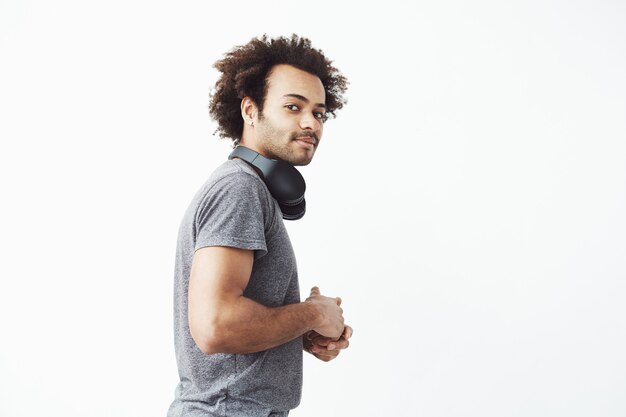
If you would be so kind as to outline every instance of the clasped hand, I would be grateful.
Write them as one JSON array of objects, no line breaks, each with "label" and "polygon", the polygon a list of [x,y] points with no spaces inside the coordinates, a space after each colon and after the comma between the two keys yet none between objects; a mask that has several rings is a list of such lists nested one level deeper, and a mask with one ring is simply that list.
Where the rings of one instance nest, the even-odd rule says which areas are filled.
[{"label": "clasped hand", "polygon": [[[321,335],[317,331],[311,330],[303,335],[303,342],[304,350],[310,353],[320,360],[327,362],[337,357],[341,350],[348,348],[350,339],[353,333],[353,329],[349,326],[345,324],[341,336],[337,338],[333,338]],[[319,289],[315,286],[311,291],[311,295],[318,294],[319,296]],[[340,306],[342,301],[338,296],[336,299],[337,306]]]},{"label": "clasped hand", "polygon": [[348,348],[349,344],[349,340],[352,335],[353,331],[350,326],[345,326],[344,331],[341,337],[336,339],[326,337],[320,335],[314,331],[310,331],[304,334],[303,337],[304,350],[312,354],[320,360],[327,362],[337,357],[341,350]]}]

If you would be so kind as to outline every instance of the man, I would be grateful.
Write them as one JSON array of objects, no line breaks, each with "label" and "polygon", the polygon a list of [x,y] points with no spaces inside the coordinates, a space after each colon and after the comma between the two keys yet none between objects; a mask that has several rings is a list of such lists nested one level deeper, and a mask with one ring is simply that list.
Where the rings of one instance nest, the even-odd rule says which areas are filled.
[{"label": "man", "polygon": [[[349,345],[352,329],[344,324],[340,298],[326,297],[314,286],[305,302],[301,302],[295,256],[283,220],[287,207],[270,191],[269,178],[242,155],[230,159],[217,168],[193,199],[180,225],[175,270],[175,346],[180,379],[168,417],[218,416],[285,416],[300,403],[302,383],[302,349],[328,362]],[[210,114],[218,121],[220,134],[251,154],[292,165],[308,165],[321,141],[324,121],[343,105],[347,81],[320,51],[312,48],[309,40],[293,35],[290,39],[261,37],[234,49],[214,65],[222,73],[211,99]],[[303,208],[293,219],[303,215]]]}]

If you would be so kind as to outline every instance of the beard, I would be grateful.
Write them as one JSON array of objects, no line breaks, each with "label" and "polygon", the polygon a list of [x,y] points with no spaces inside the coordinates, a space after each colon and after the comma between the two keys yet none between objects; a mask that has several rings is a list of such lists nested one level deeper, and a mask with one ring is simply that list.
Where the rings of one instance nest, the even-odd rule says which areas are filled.
[{"label": "beard", "polygon": [[296,166],[304,166],[310,163],[314,155],[317,145],[311,150],[304,149],[296,142],[296,138],[306,136],[313,137],[317,144],[319,138],[311,132],[296,131],[296,132],[278,129],[266,118],[260,116],[257,126],[257,133],[260,139],[260,143],[269,158],[282,160]]}]

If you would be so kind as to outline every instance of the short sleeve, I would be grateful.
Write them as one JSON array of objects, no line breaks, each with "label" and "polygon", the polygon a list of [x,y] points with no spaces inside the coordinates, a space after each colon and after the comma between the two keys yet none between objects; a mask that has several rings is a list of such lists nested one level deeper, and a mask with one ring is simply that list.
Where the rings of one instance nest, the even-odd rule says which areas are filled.
[{"label": "short sleeve", "polygon": [[265,237],[265,221],[268,211],[268,204],[265,187],[259,179],[248,173],[238,172],[226,176],[214,183],[203,197],[196,214],[196,241],[194,251],[200,248],[210,246],[225,246],[251,250],[255,250],[255,260],[268,253]]}]

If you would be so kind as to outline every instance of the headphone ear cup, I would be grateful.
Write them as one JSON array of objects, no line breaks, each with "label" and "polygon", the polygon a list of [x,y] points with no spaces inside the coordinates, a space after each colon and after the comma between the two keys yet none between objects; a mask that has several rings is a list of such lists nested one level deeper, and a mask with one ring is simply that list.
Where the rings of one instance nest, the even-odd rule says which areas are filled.
[{"label": "headphone ear cup", "polygon": [[306,201],[303,199],[299,204],[293,205],[289,205],[283,204],[279,202],[279,206],[281,210],[283,218],[286,220],[297,220],[303,217],[305,213],[306,209]]},{"label": "headphone ear cup", "polygon": [[255,151],[240,145],[238,145],[231,153],[228,158],[229,160],[236,157],[242,159],[255,169],[266,185],[273,197],[278,203],[285,220],[297,220],[304,216],[306,210],[304,198],[306,187],[304,179],[297,169],[286,161],[269,159],[264,157]]},{"label": "headphone ear cup", "polygon": [[304,179],[300,173],[291,165],[281,160],[275,160],[269,168],[264,170],[264,179],[268,187],[274,198],[283,204],[293,206],[300,204],[304,197],[306,187]]}]

